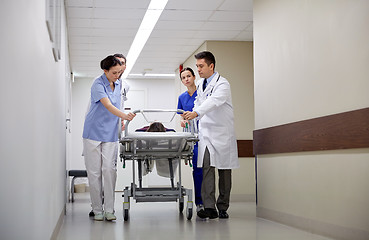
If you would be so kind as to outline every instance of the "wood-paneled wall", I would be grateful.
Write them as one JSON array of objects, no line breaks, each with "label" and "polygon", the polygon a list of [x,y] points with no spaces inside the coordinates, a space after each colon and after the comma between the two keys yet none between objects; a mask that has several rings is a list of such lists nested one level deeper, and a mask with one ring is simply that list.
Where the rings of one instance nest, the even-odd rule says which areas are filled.
[{"label": "wood-paneled wall", "polygon": [[253,150],[253,140],[237,140],[238,153],[238,157],[254,157]]},{"label": "wood-paneled wall", "polygon": [[369,148],[369,108],[366,108],[357,110],[331,115],[282,125],[253,131],[253,143],[254,155],[262,154],[283,153],[309,151],[334,150],[340,149]]}]

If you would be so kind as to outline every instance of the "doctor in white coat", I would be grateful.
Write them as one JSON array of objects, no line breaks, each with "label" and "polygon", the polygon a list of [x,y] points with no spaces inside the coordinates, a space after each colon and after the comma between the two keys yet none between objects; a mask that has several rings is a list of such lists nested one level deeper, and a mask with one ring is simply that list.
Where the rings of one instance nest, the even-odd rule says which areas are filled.
[{"label": "doctor in white coat", "polygon": [[[119,78],[121,82],[121,104],[120,109],[123,113],[125,111],[124,102],[128,100],[127,96],[128,90],[129,92],[130,87],[127,82],[123,79],[121,77],[123,74],[126,68],[126,64],[127,64],[126,58],[123,54],[117,53],[113,55],[113,56],[120,60],[122,64],[122,72]],[[119,133],[119,139],[121,138],[121,134],[124,129],[125,129],[124,120],[122,120],[120,124]]]},{"label": "doctor in white coat", "polygon": [[[234,128],[234,118],[230,86],[229,82],[215,71],[215,56],[210,52],[204,51],[195,55],[198,72],[201,78],[197,83],[197,97],[194,104],[194,108],[192,112],[185,112],[182,116],[186,119],[190,119],[199,118],[199,136],[198,167],[203,167],[202,197],[205,209],[197,213],[200,218],[229,218],[227,211],[229,207],[231,187],[231,170],[239,167],[236,138]],[[219,195],[216,201],[215,196],[215,168],[218,168],[219,182]]]}]

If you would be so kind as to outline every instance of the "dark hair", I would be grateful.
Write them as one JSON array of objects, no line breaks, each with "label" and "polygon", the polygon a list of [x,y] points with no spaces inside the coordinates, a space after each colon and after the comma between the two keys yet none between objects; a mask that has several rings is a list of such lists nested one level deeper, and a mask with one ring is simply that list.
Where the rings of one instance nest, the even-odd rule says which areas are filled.
[{"label": "dark hair", "polygon": [[182,72],[186,71],[190,71],[193,76],[195,76],[195,74],[193,70],[191,69],[193,68],[187,67],[183,68],[180,72],[180,78],[181,80],[181,76]]},{"label": "dark hair", "polygon": [[208,66],[212,63],[214,64],[214,70],[215,68],[215,58],[213,54],[211,52],[207,51],[204,51],[200,52],[193,56],[197,59],[204,59]]},{"label": "dark hair", "polygon": [[110,68],[114,66],[119,65],[121,66],[123,64],[118,60],[120,59],[118,59],[112,55],[110,55],[108,56],[101,61],[100,64],[101,69],[106,70],[110,70]]},{"label": "dark hair", "polygon": [[113,55],[114,57],[118,58],[122,58],[125,60],[125,64],[127,62],[126,58],[123,54],[117,53]]},{"label": "dark hair", "polygon": [[154,122],[152,123],[151,123],[149,127],[146,131],[149,132],[166,132],[166,130],[163,124],[159,122]]}]

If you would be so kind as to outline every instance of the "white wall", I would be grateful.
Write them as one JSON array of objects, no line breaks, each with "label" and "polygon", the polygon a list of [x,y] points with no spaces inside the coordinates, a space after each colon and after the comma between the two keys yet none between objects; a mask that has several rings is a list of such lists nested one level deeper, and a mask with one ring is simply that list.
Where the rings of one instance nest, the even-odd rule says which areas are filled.
[{"label": "white wall", "polygon": [[[369,103],[369,57],[369,27],[369,2],[357,0],[351,1],[331,1],[327,0],[301,1],[285,0],[281,1],[263,0],[255,0],[254,5],[254,49],[255,83],[255,128],[258,129],[368,107]],[[264,155],[258,155],[258,215],[263,217],[342,239],[366,239],[369,235],[369,209],[366,205],[369,201],[369,149]]]},{"label": "white wall", "polygon": [[90,90],[92,83],[94,79],[90,78],[75,78],[75,80],[72,84],[72,101],[71,122],[72,140],[71,138],[72,146],[71,154],[70,158],[70,162],[68,163],[69,169],[74,170],[82,170],[86,169],[82,155],[83,144],[82,143],[82,138],[83,126],[88,103],[90,99]]},{"label": "white wall", "polygon": [[50,239],[59,219],[64,215],[66,196],[65,191],[66,173],[65,169],[66,147],[65,117],[66,107],[66,76],[69,71],[67,57],[64,10],[62,25],[62,61],[55,63],[45,21],[45,0],[34,1],[22,0],[20,1],[0,1],[0,27],[2,34],[0,47],[1,57],[1,82],[0,109],[1,113],[0,136],[1,141],[0,148],[1,163],[0,172],[1,191],[0,198],[1,207],[0,230],[1,239]]},{"label": "white wall", "polygon": [[258,50],[255,56],[255,91],[263,94],[255,94],[255,104],[259,107],[255,109],[255,124],[256,129],[307,119],[368,107],[369,101],[368,87],[369,83],[367,78],[369,74],[368,61],[368,31],[365,25],[369,18],[367,1],[360,0],[346,1],[291,1],[287,0],[275,1],[256,1],[254,10],[258,15],[255,23],[258,28],[254,33],[254,47]]}]

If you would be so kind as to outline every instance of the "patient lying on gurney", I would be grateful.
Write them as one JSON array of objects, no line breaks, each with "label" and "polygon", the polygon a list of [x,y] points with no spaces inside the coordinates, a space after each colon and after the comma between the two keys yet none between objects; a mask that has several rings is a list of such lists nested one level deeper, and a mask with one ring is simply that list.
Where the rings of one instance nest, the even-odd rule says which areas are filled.
[{"label": "patient lying on gurney", "polygon": [[[169,160],[167,159],[158,159],[156,160],[145,160],[143,164],[143,170],[142,175],[147,175],[150,171],[151,173],[154,166],[154,161],[155,163],[156,169],[159,176],[170,178],[170,173]],[[141,130],[145,128],[146,132],[172,132],[175,130],[165,128],[163,124],[159,122],[152,122],[149,127],[145,127],[141,129],[135,130],[138,131],[143,131]],[[179,159],[172,160],[172,167],[174,175],[175,177],[175,173],[178,166],[179,161]]]}]

